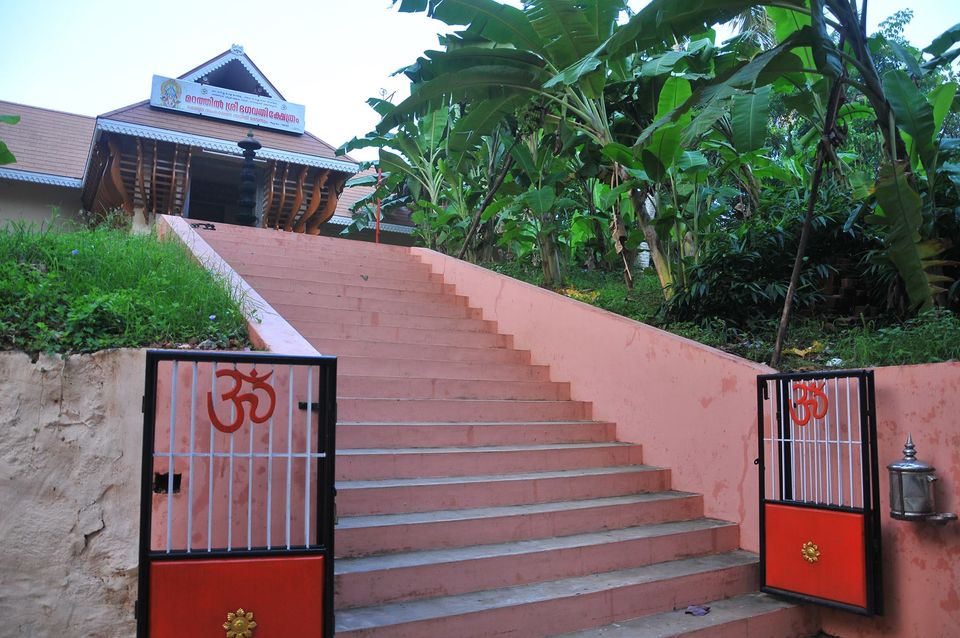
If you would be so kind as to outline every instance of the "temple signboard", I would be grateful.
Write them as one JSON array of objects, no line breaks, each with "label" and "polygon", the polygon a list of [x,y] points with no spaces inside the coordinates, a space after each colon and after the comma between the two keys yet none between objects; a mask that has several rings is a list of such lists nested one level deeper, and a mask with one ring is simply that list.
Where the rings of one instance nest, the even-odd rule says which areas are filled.
[{"label": "temple signboard", "polygon": [[289,102],[200,83],[153,75],[150,103],[154,107],[220,119],[246,125],[263,127],[298,134],[304,133],[304,106]]}]

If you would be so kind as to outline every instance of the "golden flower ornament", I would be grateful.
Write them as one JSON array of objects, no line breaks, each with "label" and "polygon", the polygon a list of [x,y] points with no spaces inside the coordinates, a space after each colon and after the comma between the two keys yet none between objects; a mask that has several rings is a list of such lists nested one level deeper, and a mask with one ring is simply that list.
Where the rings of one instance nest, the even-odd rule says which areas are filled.
[{"label": "golden flower ornament", "polygon": [[807,541],[802,547],[801,551],[803,559],[810,563],[816,563],[821,555],[819,548],[813,541]]},{"label": "golden flower ornament", "polygon": [[226,630],[226,638],[251,638],[253,629],[257,627],[257,623],[253,620],[254,616],[253,612],[247,612],[242,608],[238,608],[236,612],[227,612],[227,622],[223,623],[222,628]]}]

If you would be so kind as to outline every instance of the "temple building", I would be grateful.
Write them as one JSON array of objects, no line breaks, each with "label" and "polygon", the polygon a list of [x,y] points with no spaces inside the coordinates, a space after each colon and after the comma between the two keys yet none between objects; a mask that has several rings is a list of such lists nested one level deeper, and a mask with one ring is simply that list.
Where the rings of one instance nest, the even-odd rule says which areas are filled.
[{"label": "temple building", "polygon": [[[372,190],[368,187],[344,188],[347,181],[357,173],[360,164],[347,156],[337,156],[334,147],[305,130],[305,107],[286,100],[238,45],[176,78],[154,76],[149,99],[91,117],[0,101],[0,115],[20,115],[18,124],[0,126],[0,137],[16,157],[16,163],[0,166],[0,220],[19,219],[42,223],[57,213],[62,219],[99,217],[120,213],[143,225],[159,214],[177,215],[203,222],[241,223],[291,232],[337,235],[352,221],[350,206]],[[237,144],[252,133],[261,146],[254,155],[255,194],[252,215],[240,205],[242,150]],[[381,241],[410,244],[412,223],[402,215],[380,220]],[[373,224],[353,236],[370,238]]]}]

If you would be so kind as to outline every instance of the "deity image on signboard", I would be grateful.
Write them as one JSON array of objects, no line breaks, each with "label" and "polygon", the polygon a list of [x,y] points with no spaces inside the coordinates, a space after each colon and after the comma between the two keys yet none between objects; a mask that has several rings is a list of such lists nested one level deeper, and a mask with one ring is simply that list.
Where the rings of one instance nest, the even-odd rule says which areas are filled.
[{"label": "deity image on signboard", "polygon": [[160,91],[160,98],[163,106],[174,109],[179,107],[182,90],[178,82],[173,79],[168,79],[161,84]]}]

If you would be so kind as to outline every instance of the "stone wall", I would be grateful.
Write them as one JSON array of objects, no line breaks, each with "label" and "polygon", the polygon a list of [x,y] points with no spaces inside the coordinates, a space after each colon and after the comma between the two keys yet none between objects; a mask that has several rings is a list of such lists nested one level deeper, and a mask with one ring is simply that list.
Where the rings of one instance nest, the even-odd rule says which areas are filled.
[{"label": "stone wall", "polygon": [[136,595],[139,496],[144,362],[142,350],[112,350],[65,359],[43,356],[34,363],[24,353],[0,352],[0,540],[0,635],[11,636],[129,637],[135,635],[134,606]]}]

